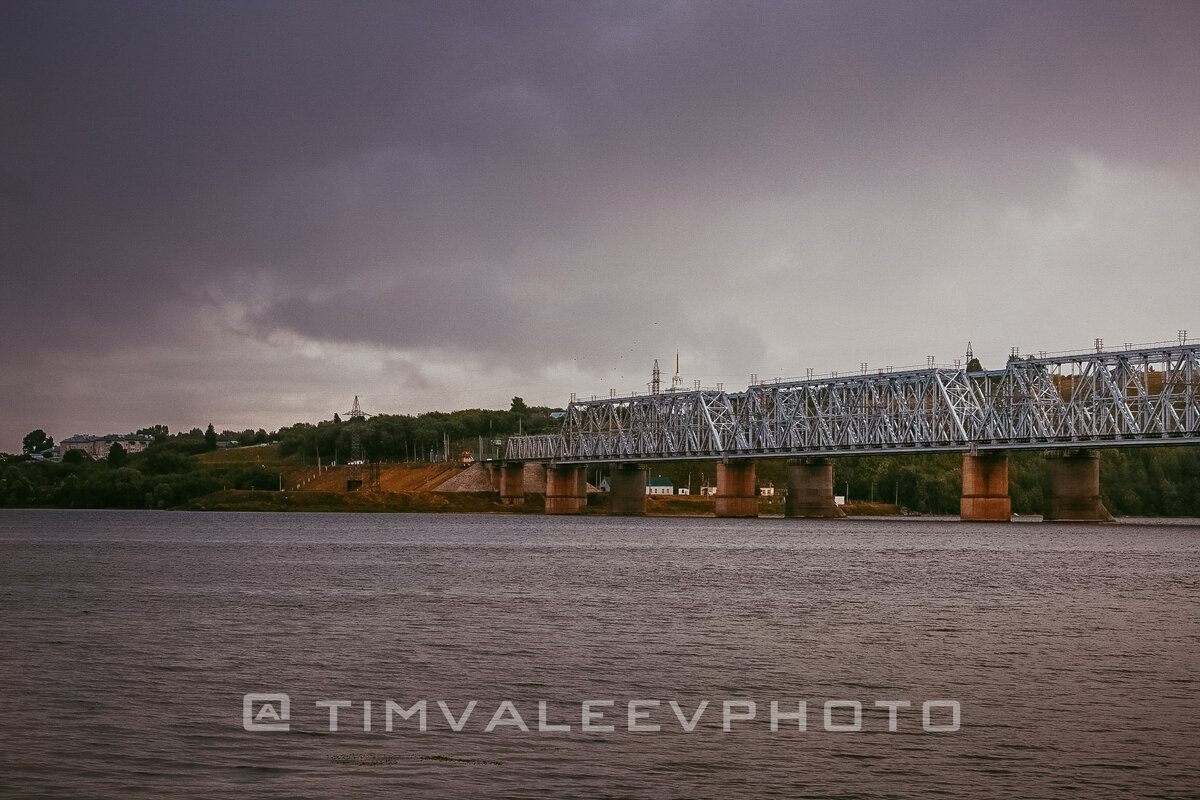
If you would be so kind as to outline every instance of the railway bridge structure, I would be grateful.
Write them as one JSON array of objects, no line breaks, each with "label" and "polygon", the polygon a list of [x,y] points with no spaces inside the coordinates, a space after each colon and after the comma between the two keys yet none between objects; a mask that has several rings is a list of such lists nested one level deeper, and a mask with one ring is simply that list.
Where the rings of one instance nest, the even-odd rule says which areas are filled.
[{"label": "railway bridge structure", "polygon": [[649,463],[674,460],[717,460],[716,514],[723,517],[757,516],[755,461],[761,458],[788,458],[787,517],[842,517],[834,502],[831,457],[861,454],[963,452],[962,520],[1009,521],[1008,452],[1016,450],[1044,450],[1047,470],[1046,520],[1110,521],[1099,495],[1099,451],[1111,447],[1200,443],[1200,343],[1182,334],[1178,342],[1104,350],[1098,341],[1094,350],[1021,356],[1015,350],[1002,370],[971,369],[976,364],[868,371],[753,383],[743,392],[698,388],[569,402],[559,434],[510,437],[500,471],[501,498],[524,496],[520,477],[524,462],[542,462],[547,468],[546,513],[577,513],[586,501],[585,469],[590,465],[612,464],[613,514],[644,514],[646,469]]}]

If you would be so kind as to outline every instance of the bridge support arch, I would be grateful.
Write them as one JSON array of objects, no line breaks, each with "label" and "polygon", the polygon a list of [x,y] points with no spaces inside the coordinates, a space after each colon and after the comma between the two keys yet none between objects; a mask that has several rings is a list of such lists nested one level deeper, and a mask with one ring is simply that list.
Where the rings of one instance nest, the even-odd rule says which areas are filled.
[{"label": "bridge support arch", "polygon": [[547,465],[546,473],[545,514],[578,514],[586,503],[586,473],[583,468],[576,466],[563,466]]},{"label": "bridge support arch", "polygon": [[1043,517],[1045,521],[1084,522],[1110,522],[1114,519],[1102,503],[1099,488],[1099,454],[1089,450],[1075,450],[1062,453],[1048,454],[1045,459],[1045,507]]},{"label": "bridge support arch", "polygon": [[646,487],[647,467],[641,464],[615,464],[610,473],[611,515],[644,516],[646,512]]},{"label": "bridge support arch", "polygon": [[785,509],[785,516],[795,518],[845,518],[845,512],[835,504],[833,489],[833,466],[831,460],[824,458],[806,458],[787,461],[787,495]]},{"label": "bridge support arch", "polygon": [[980,521],[1007,522],[1011,520],[1011,501],[1008,491],[1009,479],[1007,453],[965,453],[963,457],[962,478],[963,489],[960,504],[960,517],[962,521]]},{"label": "bridge support arch", "polygon": [[716,517],[739,517],[746,518],[758,516],[758,504],[755,466],[753,460],[719,461],[716,472],[717,480],[717,494],[715,499]]}]

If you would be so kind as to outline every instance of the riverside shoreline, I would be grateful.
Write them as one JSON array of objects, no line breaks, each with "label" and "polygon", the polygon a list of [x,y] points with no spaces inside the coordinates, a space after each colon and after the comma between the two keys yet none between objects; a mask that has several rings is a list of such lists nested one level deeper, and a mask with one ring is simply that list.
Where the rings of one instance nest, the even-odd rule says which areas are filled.
[{"label": "riverside shoreline", "polygon": [[[544,495],[537,493],[527,493],[522,504],[502,504],[497,492],[404,492],[362,491],[354,492],[225,490],[201,497],[181,506],[177,510],[191,511],[415,513],[469,513],[544,514]],[[646,516],[715,516],[715,502],[711,497],[685,496],[658,497],[648,496],[646,500]],[[879,503],[853,503],[843,507],[848,516],[892,516],[900,514],[894,505]],[[609,515],[612,500],[606,493],[591,493],[580,515]],[[783,504],[778,502],[762,502],[759,510],[760,516],[783,516]]]}]

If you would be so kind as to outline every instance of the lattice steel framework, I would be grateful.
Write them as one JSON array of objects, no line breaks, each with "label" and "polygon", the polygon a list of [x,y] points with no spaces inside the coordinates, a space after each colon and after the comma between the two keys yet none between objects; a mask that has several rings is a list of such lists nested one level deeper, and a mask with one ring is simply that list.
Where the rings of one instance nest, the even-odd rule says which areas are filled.
[{"label": "lattice steel framework", "polygon": [[505,452],[508,459],[580,463],[745,457],[837,455],[855,453],[1085,447],[1200,442],[1200,344],[1180,344],[1010,360],[1004,369],[976,372],[940,367],[759,384],[737,393],[699,390],[571,402],[560,435],[512,437]]},{"label": "lattice steel framework", "polygon": [[380,483],[380,470],[378,465],[367,465],[364,448],[362,442],[362,431],[365,419],[372,416],[362,411],[358,396],[356,394],[351,410],[347,412],[351,434],[351,451],[347,474],[347,486],[357,488],[362,487],[369,491],[378,491]]}]

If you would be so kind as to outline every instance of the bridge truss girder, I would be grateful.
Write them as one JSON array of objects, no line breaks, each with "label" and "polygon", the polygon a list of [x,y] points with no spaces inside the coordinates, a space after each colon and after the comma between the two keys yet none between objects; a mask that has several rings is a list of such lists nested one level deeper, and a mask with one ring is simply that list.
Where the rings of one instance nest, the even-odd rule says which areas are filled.
[{"label": "bridge truss girder", "polygon": [[559,435],[513,437],[508,441],[507,459],[579,463],[757,457],[793,457],[866,453],[960,451],[970,449],[1070,448],[1160,443],[1200,443],[1200,345],[1181,345],[1036,358],[1014,358],[1001,370],[970,372],[960,369],[932,368],[753,385],[743,392],[696,390],[571,402]]}]

